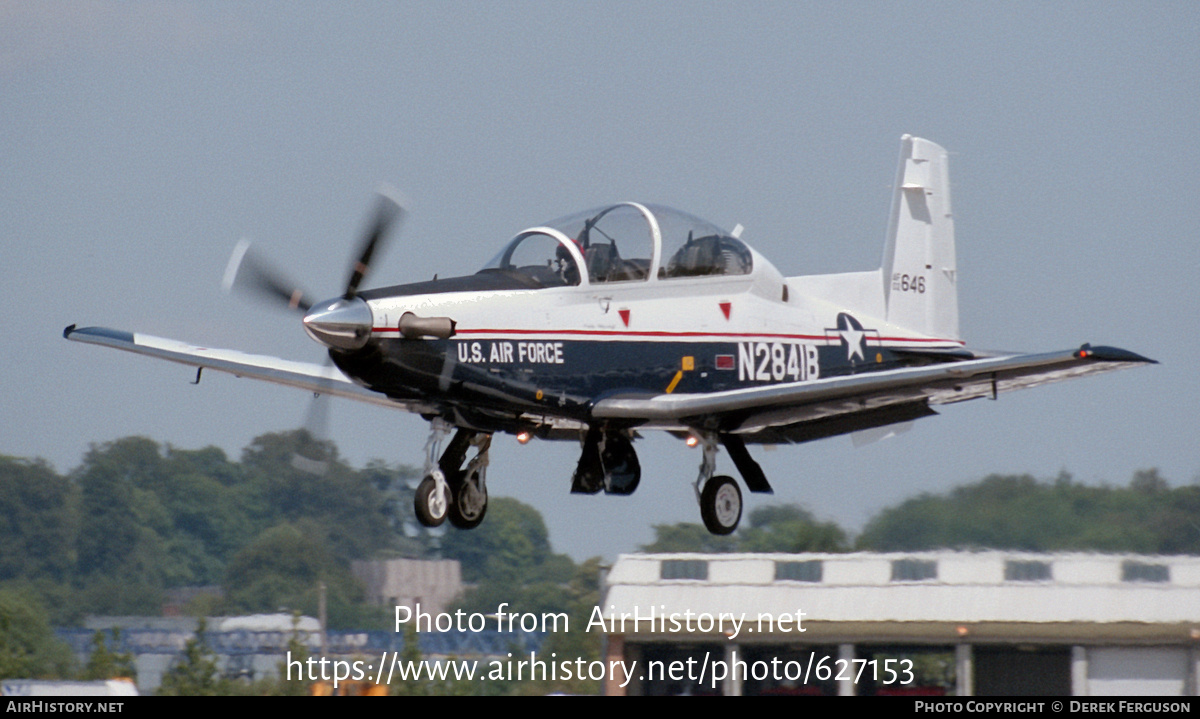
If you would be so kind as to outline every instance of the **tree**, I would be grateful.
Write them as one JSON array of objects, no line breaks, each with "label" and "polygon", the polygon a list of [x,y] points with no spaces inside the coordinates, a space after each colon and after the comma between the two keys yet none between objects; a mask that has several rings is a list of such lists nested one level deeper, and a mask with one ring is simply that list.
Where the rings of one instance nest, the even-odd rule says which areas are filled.
[{"label": "tree", "polygon": [[[282,609],[299,610],[309,614],[317,614],[319,586],[322,582],[326,586],[330,627],[350,626],[366,617],[353,608],[363,603],[363,589],[350,574],[346,563],[335,558],[308,522],[303,521],[295,524],[283,523],[266,531],[234,557],[227,568],[224,582],[228,608],[233,611],[272,612]],[[381,616],[371,618],[377,623],[383,621]]]},{"label": "tree", "polygon": [[749,517],[749,526],[738,532],[737,545],[739,551],[792,553],[805,552],[846,552],[851,545],[845,532],[834,522],[818,522],[809,511],[795,505],[769,505],[754,510]]},{"label": "tree", "polygon": [[[463,579],[467,582],[478,582],[484,579],[493,579],[514,584],[541,579],[549,569],[566,569],[571,565],[568,559],[565,564],[555,559],[550,547],[548,531],[540,514],[532,507],[511,498],[496,498],[489,502],[487,520],[477,528],[469,532],[449,532],[443,539],[442,552],[445,557],[459,560],[462,566]],[[565,582],[561,573],[557,577]]]},{"label": "tree", "polygon": [[1030,551],[1089,551],[1149,553],[1194,553],[1200,551],[1200,487],[1185,487],[1173,490],[1155,469],[1136,472],[1128,487],[1099,487],[1077,484],[1062,474],[1053,482],[1040,482],[1028,475],[1013,476],[991,475],[974,484],[961,486],[944,495],[922,495],[879,513],[867,525],[857,541],[860,548],[881,551],[914,550],[945,548],[991,548]]},{"label": "tree", "polygon": [[210,696],[224,694],[218,675],[216,656],[209,647],[204,636],[207,628],[205,619],[200,618],[196,632],[187,642],[182,655],[164,675],[158,691],[159,696]]},{"label": "tree", "polygon": [[435,543],[434,536],[429,529],[419,525],[414,510],[415,480],[422,478],[419,468],[405,465],[391,465],[380,460],[372,460],[359,473],[363,480],[377,490],[381,499],[381,507],[391,529],[395,550],[404,556],[422,556],[430,554]]},{"label": "tree", "polygon": [[141,531],[148,517],[135,514],[135,488],[133,476],[140,468],[143,472],[151,461],[145,456],[150,450],[146,443],[153,445],[153,454],[157,457],[157,446],[142,438],[129,438],[90,449],[76,475],[81,490],[81,522],[77,548],[79,573],[113,576],[119,573],[127,558],[133,555],[139,543],[150,539]]},{"label": "tree", "polygon": [[18,578],[40,578],[63,582],[69,575],[74,563],[74,543],[76,531],[75,490],[67,479],[58,475],[44,462],[22,460],[0,456],[0,581]]},{"label": "tree", "polygon": [[[83,672],[81,678],[87,680],[104,680],[116,678],[136,679],[136,668],[134,658],[131,653],[117,653],[109,649],[104,632],[98,630],[93,636],[92,643],[93,648]],[[114,644],[120,644],[120,629],[113,629],[112,639]]]},{"label": "tree", "polygon": [[849,550],[849,541],[844,531],[834,522],[818,522],[809,511],[795,505],[771,505],[756,509],[750,515],[747,522],[735,534],[728,536],[713,535],[701,525],[690,523],[678,523],[670,525],[655,525],[655,542],[639,547],[642,552],[665,553],[678,553],[775,552],[784,553],[807,552],[841,552]]},{"label": "tree", "polygon": [[33,597],[9,590],[0,590],[0,679],[21,678],[59,678],[70,676],[73,658],[68,647],[54,637],[44,610]]},{"label": "tree", "polygon": [[[265,434],[255,438],[242,454],[242,465],[272,518],[272,524],[307,519],[311,530],[317,532],[335,555],[346,560],[363,558],[394,546],[397,534],[391,523],[386,500],[370,476],[356,472],[338,459],[336,448],[331,442],[315,442],[304,429],[292,432]],[[298,469],[292,459],[303,450],[308,457],[319,457],[325,464],[324,472],[314,474]]]},{"label": "tree", "polygon": [[693,523],[654,524],[655,540],[651,543],[640,547],[641,552],[664,553],[693,552],[708,553],[720,553],[737,551],[736,539],[731,536],[720,536],[711,534],[704,526]]}]

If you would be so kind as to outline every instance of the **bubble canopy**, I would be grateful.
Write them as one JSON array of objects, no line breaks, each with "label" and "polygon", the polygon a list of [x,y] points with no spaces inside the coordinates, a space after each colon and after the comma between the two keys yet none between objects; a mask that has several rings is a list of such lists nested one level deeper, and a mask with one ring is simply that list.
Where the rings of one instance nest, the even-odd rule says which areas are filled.
[{"label": "bubble canopy", "polygon": [[544,287],[624,282],[638,282],[710,276],[747,275],[754,269],[751,250],[731,234],[704,220],[668,207],[625,202],[576,213],[521,232],[480,271],[515,273]]}]

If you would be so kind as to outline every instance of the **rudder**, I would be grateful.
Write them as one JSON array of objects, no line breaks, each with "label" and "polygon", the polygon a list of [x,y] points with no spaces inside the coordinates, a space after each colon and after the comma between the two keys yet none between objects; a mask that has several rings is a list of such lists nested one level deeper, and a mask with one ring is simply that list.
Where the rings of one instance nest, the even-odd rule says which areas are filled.
[{"label": "rudder", "polygon": [[927,140],[904,134],[891,209],[883,260],[884,297],[887,321],[939,339],[960,340],[957,295],[957,277],[953,220],[949,188],[947,153],[943,148]]}]

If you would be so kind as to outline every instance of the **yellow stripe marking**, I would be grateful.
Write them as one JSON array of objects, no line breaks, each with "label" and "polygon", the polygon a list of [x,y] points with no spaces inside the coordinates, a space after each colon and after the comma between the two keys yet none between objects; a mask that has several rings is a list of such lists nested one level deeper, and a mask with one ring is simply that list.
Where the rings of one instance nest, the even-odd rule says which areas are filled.
[{"label": "yellow stripe marking", "polygon": [[673,379],[669,385],[666,389],[666,393],[669,394],[673,392],[673,391],[681,380],[683,376],[683,371],[679,370],[675,375]]}]

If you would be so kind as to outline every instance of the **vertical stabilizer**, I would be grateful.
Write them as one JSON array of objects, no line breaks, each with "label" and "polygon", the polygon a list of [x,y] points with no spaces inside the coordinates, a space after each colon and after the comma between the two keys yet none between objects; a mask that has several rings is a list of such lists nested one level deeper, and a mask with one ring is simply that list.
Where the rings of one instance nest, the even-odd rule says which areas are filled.
[{"label": "vertical stabilizer", "polygon": [[953,220],[949,188],[947,153],[943,148],[927,140],[903,135],[883,260],[884,295],[887,321],[941,339],[960,339],[957,297],[957,276]]}]

